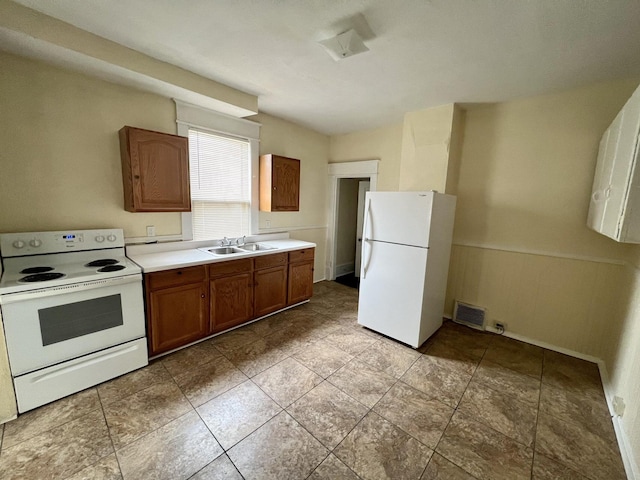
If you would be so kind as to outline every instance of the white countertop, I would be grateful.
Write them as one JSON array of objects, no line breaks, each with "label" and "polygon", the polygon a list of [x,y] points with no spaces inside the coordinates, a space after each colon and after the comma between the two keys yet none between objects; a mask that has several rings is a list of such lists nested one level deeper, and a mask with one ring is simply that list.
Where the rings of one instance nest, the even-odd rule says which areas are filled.
[{"label": "white countertop", "polygon": [[[144,273],[148,273],[160,271],[232,260],[240,258],[254,257],[295,250],[306,248],[314,248],[317,244],[305,241],[290,239],[280,239],[257,242],[274,248],[267,250],[246,252],[223,255],[215,255],[197,248],[181,249],[148,253],[138,253],[127,250],[127,257],[132,260],[141,267]],[[209,248],[216,248],[212,244]]]}]

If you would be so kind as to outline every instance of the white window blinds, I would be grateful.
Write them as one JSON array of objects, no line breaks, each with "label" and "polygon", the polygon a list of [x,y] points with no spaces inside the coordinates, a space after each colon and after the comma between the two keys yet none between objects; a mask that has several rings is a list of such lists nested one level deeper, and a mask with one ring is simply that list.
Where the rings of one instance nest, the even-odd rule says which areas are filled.
[{"label": "white window blinds", "polygon": [[220,135],[189,128],[189,146],[193,236],[193,240],[203,240],[242,236],[250,234],[250,201],[251,197],[250,168],[250,145],[248,140]]}]

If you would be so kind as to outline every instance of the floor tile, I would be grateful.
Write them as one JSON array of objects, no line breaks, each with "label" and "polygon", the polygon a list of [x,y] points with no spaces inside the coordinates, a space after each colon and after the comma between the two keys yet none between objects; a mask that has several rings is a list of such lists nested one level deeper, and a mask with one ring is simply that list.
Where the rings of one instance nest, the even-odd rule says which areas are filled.
[{"label": "floor tile", "polygon": [[90,412],[101,408],[96,388],[92,388],[22,414],[16,419],[6,424],[2,444],[5,449],[46,431],[85,415]]},{"label": "floor tile", "polygon": [[435,451],[479,479],[486,480],[514,480],[530,478],[533,455],[532,449],[521,444],[492,429],[470,419],[459,413],[455,413],[443,436],[443,437]]},{"label": "floor tile", "polygon": [[225,453],[217,458],[191,478],[190,480],[243,480],[242,477]]},{"label": "floor tile", "polygon": [[233,350],[227,354],[227,358],[248,377],[252,377],[265,370],[286,358],[287,354],[280,349],[269,345],[264,339],[260,339],[247,345]]},{"label": "floor tile", "polygon": [[588,479],[567,467],[535,451],[532,475],[532,480],[586,480]]},{"label": "floor tile", "polygon": [[190,404],[177,386],[172,382],[158,384],[120,400],[109,404],[104,407],[104,412],[114,445],[117,450],[193,409]]},{"label": "floor tile", "polygon": [[213,338],[212,342],[222,354],[227,355],[232,350],[239,347],[243,347],[252,342],[256,341],[261,338],[253,331],[247,327],[242,327],[223,334]]},{"label": "floor tile", "polygon": [[292,358],[288,358],[254,377],[253,380],[258,386],[281,406],[285,408],[309,391],[317,385],[322,382],[322,378]]},{"label": "floor tile", "polygon": [[353,399],[328,382],[323,382],[288,407],[287,411],[293,417],[315,437],[329,449],[334,449],[353,428],[368,411],[368,408]]},{"label": "floor tile", "polygon": [[222,355],[214,345],[212,340],[206,340],[202,342],[169,355],[163,358],[161,362],[173,377],[175,377],[187,371],[221,357]]},{"label": "floor tile", "polygon": [[301,327],[292,327],[291,328],[280,330],[271,334],[264,338],[264,340],[268,346],[277,348],[287,356],[294,355],[294,354],[307,348],[317,341],[319,337],[306,329]]},{"label": "floor tile", "polygon": [[175,381],[182,390],[193,406],[199,406],[220,394],[247,380],[247,376],[235,367],[230,361],[225,358],[221,358],[200,366],[197,370],[192,370],[176,377]]},{"label": "floor tile", "polygon": [[488,347],[484,359],[488,360],[521,373],[535,377],[539,379],[542,375],[543,355],[544,350],[542,348],[502,336],[496,336]]},{"label": "floor tile", "polygon": [[232,448],[227,453],[244,478],[248,480],[257,479],[305,479],[326,457],[329,451],[323,446],[290,416],[286,412],[282,412]]},{"label": "floor tile", "polygon": [[259,337],[264,337],[279,330],[290,327],[292,319],[283,315],[283,312],[262,319],[252,323],[244,328],[253,332]]},{"label": "floor tile", "polygon": [[444,364],[433,357],[424,355],[417,360],[413,365],[401,378],[402,381],[415,388],[443,402],[451,407],[455,408],[460,400],[471,378],[471,374],[459,368],[454,370],[450,369]]},{"label": "floor tile", "polygon": [[373,338],[353,328],[343,327],[326,336],[325,340],[344,351],[352,355],[357,355],[377,341]]},{"label": "floor tile", "polygon": [[164,480],[186,479],[200,470],[224,452],[195,412],[191,411],[121,449],[116,452],[125,480],[147,479]]},{"label": "floor tile", "polygon": [[334,346],[330,343],[324,340],[320,340],[307,348],[300,351],[293,355],[295,359],[316,373],[324,378],[328,377],[355,357]]},{"label": "floor tile", "polygon": [[120,480],[123,478],[121,474],[119,465],[115,453],[105,457],[95,464],[85,468],[65,480],[85,480],[89,479],[94,480]]},{"label": "floor tile", "polygon": [[604,398],[604,394],[601,380],[597,364],[558,353],[546,350],[544,354],[544,361],[542,382],[556,387],[570,390],[582,395],[586,395],[597,401]]},{"label": "floor tile", "polygon": [[454,411],[452,408],[426,394],[415,389],[401,382],[397,382],[374,407],[374,411],[430,448],[435,448],[443,433]]},{"label": "floor tile", "polygon": [[358,359],[396,378],[400,378],[421,355],[414,350],[398,343],[386,340],[387,341],[379,341],[373,344],[358,355]]},{"label": "floor tile", "polygon": [[580,422],[562,420],[540,412],[538,421],[536,437],[536,451],[556,460],[579,473],[594,478],[605,478],[609,480],[625,479],[626,477],[617,444],[613,439],[603,438],[589,431]]},{"label": "floor tile", "polygon": [[615,441],[615,434],[610,414],[607,406],[605,400],[597,401],[587,395],[581,395],[574,390],[570,390],[559,388],[542,383],[540,401],[540,412],[551,415],[557,418],[567,421],[572,421],[581,423],[583,427],[595,434]]},{"label": "floor tile", "polygon": [[495,363],[483,359],[473,376],[473,380],[495,390],[511,396],[518,400],[531,406],[537,408],[539,403],[540,387],[540,381],[532,377],[514,371]]},{"label": "floor tile", "polygon": [[159,383],[163,383],[171,379],[171,376],[160,361],[155,361],[145,367],[102,384],[97,387],[101,402],[105,405],[131,395]]},{"label": "floor tile", "polygon": [[199,407],[197,411],[223,448],[227,450],[280,412],[282,408],[278,405],[252,382],[248,380],[220,395]]},{"label": "floor tile", "polygon": [[358,480],[359,478],[353,471],[332,454],[330,454],[316,469],[308,478],[308,480]]},{"label": "floor tile", "polygon": [[475,420],[527,446],[532,446],[535,436],[537,409],[519,401],[513,397],[484,386],[472,380],[469,385],[458,407],[458,411]]},{"label": "floor tile", "polygon": [[63,479],[95,463],[114,452],[102,411],[96,410],[81,417],[40,434],[9,448],[4,448],[0,457],[0,476],[3,480],[22,479]]},{"label": "floor tile", "polygon": [[422,480],[475,480],[475,477],[474,477],[456,465],[452,463],[437,453],[434,453],[421,479]]},{"label": "floor tile", "polygon": [[433,452],[416,440],[375,413],[370,412],[351,432],[335,450],[333,454],[364,479],[384,479],[413,478],[418,479],[424,470]]},{"label": "floor tile", "polygon": [[356,359],[347,364],[328,378],[328,381],[358,401],[371,408],[378,402],[391,387],[396,382],[395,378]]},{"label": "floor tile", "polygon": [[492,335],[461,325],[451,321],[445,321],[442,326],[433,337],[433,340],[447,344],[449,346],[462,351],[468,354],[479,358],[483,356],[492,339]]},{"label": "floor tile", "polygon": [[437,340],[433,340],[423,355],[427,356],[439,365],[445,367],[449,370],[463,372],[469,374],[473,374],[478,366],[480,359],[462,350],[459,350],[446,343]]}]

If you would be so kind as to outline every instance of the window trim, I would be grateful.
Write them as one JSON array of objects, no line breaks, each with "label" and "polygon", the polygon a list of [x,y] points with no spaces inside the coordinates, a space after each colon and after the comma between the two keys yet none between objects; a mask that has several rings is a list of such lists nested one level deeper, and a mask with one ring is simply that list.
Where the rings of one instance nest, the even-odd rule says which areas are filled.
[{"label": "window trim", "polygon": [[[234,117],[174,99],[176,106],[177,135],[188,137],[189,127],[207,132],[244,139],[249,141],[250,160],[251,192],[250,219],[249,223],[250,235],[258,234],[259,224],[259,145],[260,123]],[[193,240],[193,224],[191,212],[182,212],[181,217],[181,223],[182,231],[181,236],[183,241]]]}]

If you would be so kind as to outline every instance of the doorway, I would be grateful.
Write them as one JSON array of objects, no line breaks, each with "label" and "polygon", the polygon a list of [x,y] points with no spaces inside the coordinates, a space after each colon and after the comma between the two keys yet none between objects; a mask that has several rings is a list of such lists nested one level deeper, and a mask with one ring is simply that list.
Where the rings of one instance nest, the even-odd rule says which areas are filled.
[{"label": "doorway", "polygon": [[337,200],[338,212],[336,238],[336,281],[345,285],[357,288],[359,286],[360,268],[365,197],[366,192],[370,190],[370,182],[369,177],[363,178],[339,178],[338,183],[338,195]]},{"label": "doorway", "polygon": [[364,213],[364,197],[366,191],[376,191],[378,160],[368,160],[364,161],[337,163],[329,164],[329,219],[327,245],[327,260],[326,279],[335,281],[337,277],[351,277],[353,283],[357,283],[359,274],[360,256],[362,241],[362,228]]}]

